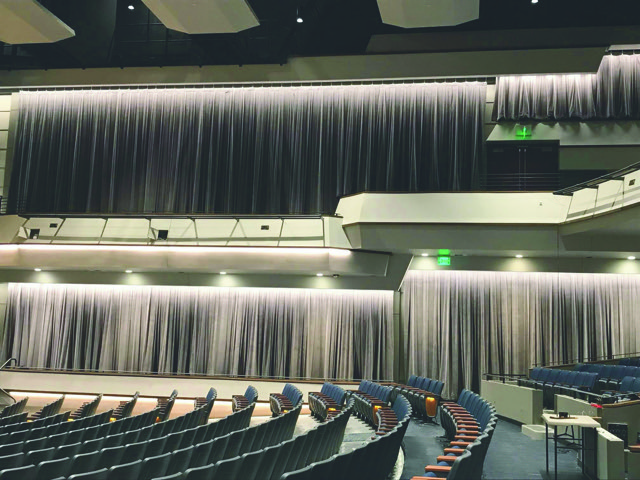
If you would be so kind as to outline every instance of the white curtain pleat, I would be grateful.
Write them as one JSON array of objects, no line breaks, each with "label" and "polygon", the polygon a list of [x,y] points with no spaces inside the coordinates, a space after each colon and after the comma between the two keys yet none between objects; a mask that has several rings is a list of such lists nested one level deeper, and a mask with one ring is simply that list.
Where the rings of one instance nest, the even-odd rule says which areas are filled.
[{"label": "white curtain pleat", "polygon": [[540,120],[558,120],[623,119],[640,119],[640,55],[605,55],[596,74],[541,75],[523,76],[502,76],[497,79],[495,106],[495,115],[499,121]]},{"label": "white curtain pleat", "polygon": [[455,396],[461,388],[472,388],[477,391],[483,373],[508,374],[525,374],[536,364],[572,363],[640,352],[640,330],[637,311],[640,295],[640,277],[631,275],[561,273],[544,273],[409,271],[403,283],[402,300],[401,331],[406,332],[407,373],[436,377],[443,380],[448,395]]},{"label": "white curtain pleat", "polygon": [[10,284],[2,355],[17,358],[20,365],[36,368],[225,375],[238,375],[287,378],[392,379],[394,368],[393,313],[393,292],[286,289],[65,285]]},{"label": "white curtain pleat", "polygon": [[306,87],[162,89],[36,92],[21,92],[11,183],[10,212],[46,212],[219,213],[333,213],[341,196],[366,191],[436,191],[469,190],[477,187],[481,165],[486,84],[478,82]]}]

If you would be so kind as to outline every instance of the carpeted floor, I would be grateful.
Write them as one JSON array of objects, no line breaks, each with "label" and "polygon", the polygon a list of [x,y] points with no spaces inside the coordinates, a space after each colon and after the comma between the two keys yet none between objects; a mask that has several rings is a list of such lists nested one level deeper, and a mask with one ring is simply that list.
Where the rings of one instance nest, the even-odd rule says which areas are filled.
[{"label": "carpeted floor", "polygon": [[[545,440],[534,441],[522,434],[520,426],[501,419],[498,423],[484,465],[483,478],[487,480],[533,480],[549,478],[545,470]],[[412,419],[404,439],[405,457],[404,469],[401,478],[404,480],[424,473],[424,465],[435,464],[437,455],[442,455],[443,450],[448,442],[443,438],[444,430],[439,426]],[[577,452],[560,448],[558,454],[558,478],[564,480],[583,480],[584,478],[577,462]],[[551,442],[549,446],[551,473],[553,473],[553,448]]]}]

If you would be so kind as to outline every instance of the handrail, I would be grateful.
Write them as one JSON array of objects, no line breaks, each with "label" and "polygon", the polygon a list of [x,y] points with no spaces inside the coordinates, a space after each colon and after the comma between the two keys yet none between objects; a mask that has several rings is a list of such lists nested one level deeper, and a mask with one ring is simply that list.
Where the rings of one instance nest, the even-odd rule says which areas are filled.
[{"label": "handrail", "polygon": [[601,184],[611,180],[623,180],[625,176],[636,171],[640,170],[640,162],[638,162],[616,171],[576,185],[553,192],[554,195],[572,196],[577,191],[588,188],[596,188]]},{"label": "handrail", "polygon": [[610,355],[587,360],[573,359],[571,363],[534,363],[532,367],[544,367],[548,368],[569,367],[574,366],[579,363],[598,363],[608,361],[613,361],[621,359],[628,358],[640,357],[640,352],[633,352],[631,353],[624,353],[614,354]]},{"label": "handrail", "polygon": [[12,357],[13,358],[10,358],[6,361],[0,366],[0,370],[2,370],[9,364],[13,361],[14,361],[17,367],[17,359]]},{"label": "handrail", "polygon": [[521,374],[505,373],[501,374],[491,373],[483,373],[482,375],[485,380],[489,381],[496,378],[502,381],[502,383],[506,383],[506,380],[513,381],[524,378],[528,378],[528,374]]}]

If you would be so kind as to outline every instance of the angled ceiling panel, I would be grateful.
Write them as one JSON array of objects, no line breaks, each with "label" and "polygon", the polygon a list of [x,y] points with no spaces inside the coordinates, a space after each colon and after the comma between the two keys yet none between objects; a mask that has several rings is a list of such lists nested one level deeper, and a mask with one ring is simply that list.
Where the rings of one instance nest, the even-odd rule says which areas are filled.
[{"label": "angled ceiling panel", "polygon": [[384,23],[405,28],[417,28],[451,26],[457,25],[478,19],[480,15],[479,8],[480,0],[377,0],[381,16]]},{"label": "angled ceiling panel", "polygon": [[75,32],[57,17],[35,0],[0,0],[0,41],[11,44],[54,43],[75,36]]},{"label": "angled ceiling panel", "polygon": [[243,0],[142,0],[151,11],[167,28],[190,34],[236,33],[259,25],[259,21],[249,5]]}]

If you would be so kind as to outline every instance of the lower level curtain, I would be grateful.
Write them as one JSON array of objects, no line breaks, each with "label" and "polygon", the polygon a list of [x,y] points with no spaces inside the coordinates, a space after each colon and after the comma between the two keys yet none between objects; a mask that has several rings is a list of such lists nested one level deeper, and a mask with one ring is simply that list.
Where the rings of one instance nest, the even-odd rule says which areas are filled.
[{"label": "lower level curtain", "polygon": [[9,284],[2,358],[15,357],[21,366],[39,368],[133,372],[141,372],[298,378],[359,379],[391,379],[393,374],[394,345],[393,340],[393,293],[378,291],[337,291],[331,290],[128,286]]},{"label": "lower level curtain", "polygon": [[462,387],[478,391],[483,373],[509,374],[524,374],[534,365],[582,362],[640,351],[640,325],[637,313],[640,306],[640,277],[631,275],[561,273],[410,271],[403,282],[401,325],[404,351],[408,353],[407,372],[439,378],[446,382],[446,392],[454,397]]}]

